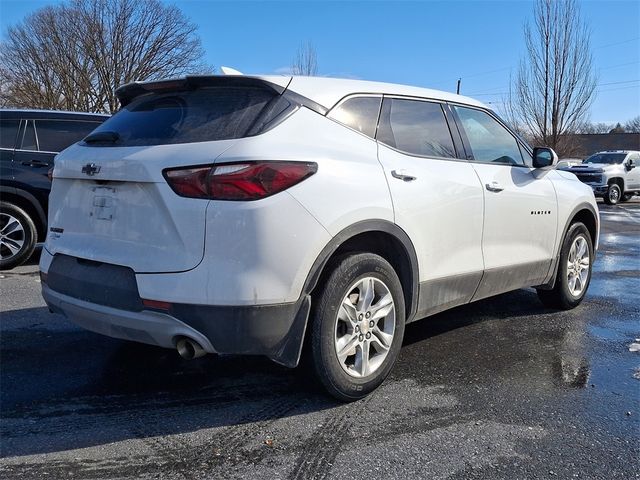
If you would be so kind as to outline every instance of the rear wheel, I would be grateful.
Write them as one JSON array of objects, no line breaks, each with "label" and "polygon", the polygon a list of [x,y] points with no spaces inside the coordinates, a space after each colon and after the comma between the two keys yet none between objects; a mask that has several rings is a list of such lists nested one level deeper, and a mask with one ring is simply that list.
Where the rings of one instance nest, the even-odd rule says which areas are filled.
[{"label": "rear wheel", "polygon": [[624,194],[621,199],[620,201],[622,202],[626,202],[630,200],[633,196],[633,194],[631,193],[627,194]]},{"label": "rear wheel", "polygon": [[32,255],[36,242],[36,228],[33,222],[27,213],[20,208],[10,203],[4,202],[0,202],[0,270],[4,270],[13,268],[25,262]]},{"label": "rear wheel", "polygon": [[554,288],[550,290],[537,290],[539,298],[547,308],[570,309],[580,304],[586,294],[591,278],[593,258],[593,246],[589,232],[584,224],[578,222],[573,224],[569,229],[565,238],[560,255],[557,275]]},{"label": "rear wheel", "polygon": [[618,184],[613,183],[608,187],[607,191],[604,196],[604,202],[609,205],[614,205],[618,203],[622,197],[622,193],[620,188]]},{"label": "rear wheel", "polygon": [[400,351],[404,332],[405,314],[402,286],[392,266],[380,256],[367,253],[349,255],[339,260],[319,293],[314,299],[315,306],[312,320],[311,343],[313,365],[317,375],[330,394],[343,401],[352,401],[364,397],[380,385],[389,373]]}]

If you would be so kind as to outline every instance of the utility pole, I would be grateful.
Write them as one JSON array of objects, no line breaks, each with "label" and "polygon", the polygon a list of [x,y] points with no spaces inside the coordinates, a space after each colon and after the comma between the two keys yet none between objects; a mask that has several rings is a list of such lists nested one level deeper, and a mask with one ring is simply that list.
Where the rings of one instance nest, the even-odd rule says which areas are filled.
[{"label": "utility pole", "polygon": [[457,82],[457,85],[456,94],[460,94],[460,88],[461,82],[461,78],[459,78]]}]

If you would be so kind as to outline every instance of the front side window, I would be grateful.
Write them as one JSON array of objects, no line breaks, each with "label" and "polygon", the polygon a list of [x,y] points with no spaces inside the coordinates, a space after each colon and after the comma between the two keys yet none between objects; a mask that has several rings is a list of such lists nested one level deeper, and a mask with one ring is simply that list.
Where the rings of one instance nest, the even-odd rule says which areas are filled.
[{"label": "front side window", "polygon": [[517,142],[513,135],[491,116],[484,111],[458,106],[454,108],[461,122],[473,154],[474,160],[479,162],[512,165],[525,165]]},{"label": "front side window", "polygon": [[101,123],[93,121],[67,120],[35,120],[35,124],[40,151],[51,152],[60,152],[75,143],[81,140],[96,128]]},{"label": "front side window", "polygon": [[14,149],[18,129],[19,121],[17,120],[0,120],[0,148],[10,149]]},{"label": "front side window", "polygon": [[370,137],[374,138],[380,107],[381,97],[370,96],[372,97],[355,97],[347,99],[329,112],[328,117],[333,119],[345,125]]},{"label": "front side window", "polygon": [[456,155],[452,139],[444,113],[440,104],[416,100],[385,98],[383,104],[377,138],[380,142],[407,153],[420,156],[433,157],[455,158]]}]

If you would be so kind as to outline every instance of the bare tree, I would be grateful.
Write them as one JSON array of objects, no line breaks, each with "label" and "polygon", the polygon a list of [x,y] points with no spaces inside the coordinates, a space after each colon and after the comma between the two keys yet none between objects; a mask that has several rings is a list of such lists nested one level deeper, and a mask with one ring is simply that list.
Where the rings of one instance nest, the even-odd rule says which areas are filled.
[{"label": "bare tree", "polygon": [[23,22],[9,28],[6,41],[0,42],[0,76],[4,79],[0,94],[2,102],[18,107],[44,108],[101,112],[114,112],[119,106],[113,90],[130,81],[155,79],[204,71],[203,52],[196,25],[190,22],[177,7],[164,4],[158,0],[70,0],[65,3],[40,9],[25,18]]},{"label": "bare tree", "polygon": [[625,128],[628,133],[640,133],[640,116],[637,116],[625,123]]},{"label": "bare tree", "polygon": [[585,134],[604,134],[609,133],[610,130],[614,128],[614,124],[609,124],[602,122],[596,123],[592,123],[586,122],[577,126],[575,130],[576,133]]},{"label": "bare tree", "polygon": [[590,31],[582,20],[577,0],[537,0],[534,9],[534,21],[525,25],[524,33],[527,52],[526,58],[522,60],[515,80],[514,89],[513,108],[519,120],[531,133],[538,142],[553,147],[562,154],[562,143],[568,139],[577,126],[583,123],[595,94],[596,79],[593,70],[593,64],[590,46]]},{"label": "bare tree", "polygon": [[315,48],[312,43],[309,41],[302,44],[298,50],[291,67],[292,75],[313,76],[317,75],[317,56]]}]

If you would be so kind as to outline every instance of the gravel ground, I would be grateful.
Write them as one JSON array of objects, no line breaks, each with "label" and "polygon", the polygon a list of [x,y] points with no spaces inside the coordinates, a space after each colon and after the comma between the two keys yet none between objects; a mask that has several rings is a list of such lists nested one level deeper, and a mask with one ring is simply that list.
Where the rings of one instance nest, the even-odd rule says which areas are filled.
[{"label": "gravel ground", "polygon": [[290,371],[261,358],[208,356],[191,362],[181,360],[175,352],[111,339],[79,329],[60,316],[48,313],[40,296],[36,257],[28,265],[0,274],[1,319],[0,324],[0,478],[154,478],[385,479],[389,478],[472,479],[572,478],[591,479],[640,478],[640,353],[632,346],[640,336],[640,200],[614,207],[601,206],[602,226],[601,244],[588,297],[579,308],[568,312],[545,310],[532,290],[520,290],[449,311],[408,326],[399,362],[380,390],[363,400],[346,406],[327,397],[301,367]]}]

